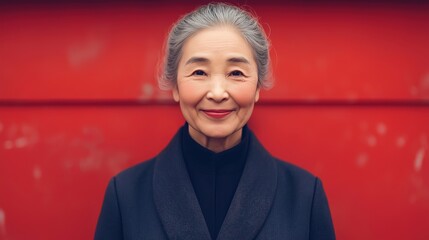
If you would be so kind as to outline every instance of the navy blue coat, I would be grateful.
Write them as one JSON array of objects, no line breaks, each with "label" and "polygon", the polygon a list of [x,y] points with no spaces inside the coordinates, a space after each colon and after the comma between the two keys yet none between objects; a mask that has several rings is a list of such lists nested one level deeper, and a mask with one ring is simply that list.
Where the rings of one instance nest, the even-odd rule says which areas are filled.
[{"label": "navy blue coat", "polygon": [[[243,240],[258,239],[275,240],[279,239],[304,240],[329,240],[336,239],[327,200],[320,180],[306,171],[295,166],[272,157],[259,142],[251,131],[248,158],[235,194],[220,231],[217,240]],[[111,179],[108,185],[95,233],[95,240],[123,239],[130,240],[144,239],[210,240],[210,234],[206,224],[188,174],[183,157],[181,146],[181,137],[177,133],[167,147],[156,157],[148,161],[143,162],[120,173]]]}]

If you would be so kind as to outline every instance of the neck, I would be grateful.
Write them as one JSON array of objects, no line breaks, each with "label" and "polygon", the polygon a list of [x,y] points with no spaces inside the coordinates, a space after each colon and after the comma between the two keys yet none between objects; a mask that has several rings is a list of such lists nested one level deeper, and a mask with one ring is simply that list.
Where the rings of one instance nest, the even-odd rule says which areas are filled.
[{"label": "neck", "polygon": [[240,143],[242,134],[242,129],[239,130],[235,132],[228,136],[221,138],[216,138],[207,136],[200,132],[190,126],[188,127],[190,136],[198,143],[208,149],[214,152],[218,153],[231,148],[235,146]]}]

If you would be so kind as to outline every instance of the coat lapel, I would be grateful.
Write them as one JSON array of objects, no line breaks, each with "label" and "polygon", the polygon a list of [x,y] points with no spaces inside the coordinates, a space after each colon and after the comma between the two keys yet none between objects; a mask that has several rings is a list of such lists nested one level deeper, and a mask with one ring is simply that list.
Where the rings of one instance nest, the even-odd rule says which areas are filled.
[{"label": "coat lapel", "polygon": [[153,183],[154,201],[162,223],[169,239],[210,240],[210,235],[197,199],[190,180],[183,157],[181,146],[181,135],[179,131],[164,151],[159,154],[156,160],[153,179]]},{"label": "coat lapel", "polygon": [[277,184],[277,168],[275,160],[263,147],[252,133],[250,133],[250,142],[248,156],[244,170],[235,194],[218,236],[218,240],[247,240],[254,239],[257,235],[269,213],[275,196]]},{"label": "coat lapel", "polygon": [[[153,183],[154,201],[162,223],[169,239],[210,240],[211,238],[186,168],[181,147],[181,135],[179,130],[168,146],[157,157],[154,170]],[[257,235],[269,213],[275,195],[277,184],[277,169],[275,159],[266,151],[253,134],[250,131],[250,144],[246,164],[235,194],[218,236],[218,240],[247,240],[254,239]]]}]

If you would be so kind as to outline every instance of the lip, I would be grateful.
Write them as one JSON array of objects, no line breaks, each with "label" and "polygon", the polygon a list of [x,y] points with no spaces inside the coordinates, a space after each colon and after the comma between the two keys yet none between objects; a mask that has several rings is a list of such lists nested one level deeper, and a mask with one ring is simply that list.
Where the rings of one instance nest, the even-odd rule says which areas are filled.
[{"label": "lip", "polygon": [[212,118],[220,119],[225,117],[229,115],[234,110],[218,109],[209,109],[207,110],[202,110],[206,115]]}]

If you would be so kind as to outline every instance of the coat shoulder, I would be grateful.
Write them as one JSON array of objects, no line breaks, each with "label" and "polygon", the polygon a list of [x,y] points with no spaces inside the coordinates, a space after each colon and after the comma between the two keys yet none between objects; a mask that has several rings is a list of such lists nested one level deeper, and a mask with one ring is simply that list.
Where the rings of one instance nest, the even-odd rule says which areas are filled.
[{"label": "coat shoulder", "polygon": [[140,181],[146,181],[152,178],[155,160],[155,158],[153,158],[139,163],[124,170],[117,174],[114,178],[115,178],[118,185],[133,186],[131,185],[137,184],[142,182]]},{"label": "coat shoulder", "polygon": [[283,179],[288,183],[294,186],[298,186],[298,189],[307,189],[311,192],[313,190],[316,183],[316,182],[320,180],[313,174],[307,170],[300,167],[296,165],[276,158],[277,168],[278,166],[278,172],[280,179]]},{"label": "coat shoulder", "polygon": [[280,172],[287,173],[294,175],[298,176],[296,177],[309,178],[313,179],[317,177],[316,176],[307,170],[292,163],[276,158],[275,159]]}]

